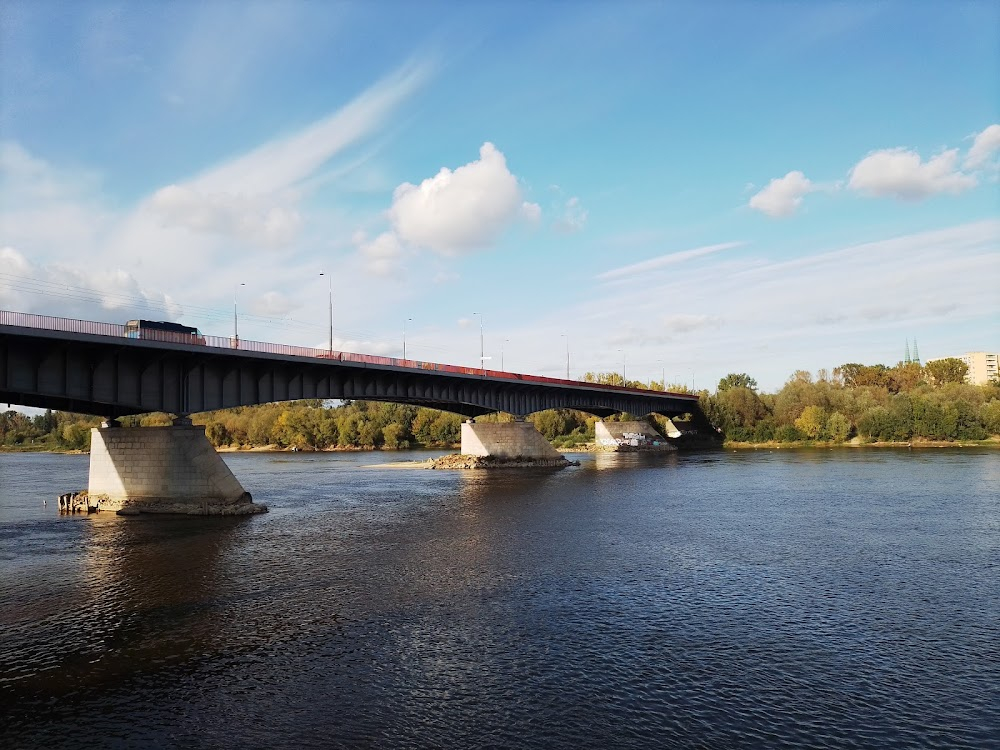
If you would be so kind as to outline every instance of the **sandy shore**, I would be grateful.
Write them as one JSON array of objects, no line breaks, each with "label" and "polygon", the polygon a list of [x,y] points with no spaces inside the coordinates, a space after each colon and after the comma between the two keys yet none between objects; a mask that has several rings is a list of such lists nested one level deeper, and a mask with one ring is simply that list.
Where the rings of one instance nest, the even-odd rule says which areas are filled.
[{"label": "sandy shore", "polygon": [[410,460],[408,461],[401,461],[367,465],[365,468],[384,469],[429,469],[433,467],[434,459],[428,459],[421,461]]}]

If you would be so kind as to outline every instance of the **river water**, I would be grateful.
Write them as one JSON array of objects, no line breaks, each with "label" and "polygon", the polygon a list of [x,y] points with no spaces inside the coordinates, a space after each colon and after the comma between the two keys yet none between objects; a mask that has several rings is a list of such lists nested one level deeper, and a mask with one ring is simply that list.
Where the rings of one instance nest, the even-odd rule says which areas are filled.
[{"label": "river water", "polygon": [[58,517],[55,496],[86,485],[87,456],[0,454],[0,747],[719,748],[760,747],[1000,747],[1000,453],[984,450],[844,450],[668,455],[579,455],[583,465],[559,471],[455,472],[370,468],[394,454],[228,454],[224,458],[255,498],[270,505],[270,514],[240,519]]}]

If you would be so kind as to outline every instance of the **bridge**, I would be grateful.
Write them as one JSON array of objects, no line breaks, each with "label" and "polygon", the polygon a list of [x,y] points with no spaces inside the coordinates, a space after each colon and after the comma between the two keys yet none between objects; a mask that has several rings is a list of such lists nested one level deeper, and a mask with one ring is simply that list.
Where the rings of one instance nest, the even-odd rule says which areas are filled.
[{"label": "bridge", "polygon": [[[516,427],[463,425],[463,452],[503,456],[558,455],[522,418],[544,409],[573,409],[604,417],[617,413],[701,416],[696,396],[411,360],[152,329],[132,330],[124,325],[0,311],[0,402],[105,416],[107,426],[92,434],[91,491],[109,484],[94,477],[107,473],[120,496],[124,464],[141,464],[137,455],[185,454],[183,463],[164,469],[171,477],[156,484],[177,497],[177,475],[191,470],[189,464],[209,462],[204,435],[190,434],[188,415],[218,409],[300,399],[352,399],[393,402],[450,411],[469,417],[504,411],[518,418]],[[163,411],[180,418],[163,443],[136,446],[137,428],[113,431],[119,416]],[[196,494],[216,491],[203,483],[189,492]],[[142,440],[152,440],[153,428],[142,428]],[[225,464],[215,456],[214,474]]]},{"label": "bridge", "polygon": [[547,409],[575,409],[602,417],[621,412],[643,415],[655,413],[670,417],[692,412],[698,396],[623,387],[419,361],[156,330],[142,331],[142,338],[129,338],[123,325],[0,311],[0,402],[92,414],[110,418],[156,411],[182,415],[255,404],[301,399],[352,399],[395,402],[445,410],[471,417],[498,411],[523,416]]}]

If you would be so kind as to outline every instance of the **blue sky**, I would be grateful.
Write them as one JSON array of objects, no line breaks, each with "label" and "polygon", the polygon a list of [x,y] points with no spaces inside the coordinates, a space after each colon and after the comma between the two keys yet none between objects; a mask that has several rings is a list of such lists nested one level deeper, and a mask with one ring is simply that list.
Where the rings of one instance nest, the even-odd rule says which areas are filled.
[{"label": "blue sky", "polygon": [[726,372],[745,371],[773,390],[798,368],[814,371],[851,361],[895,363],[914,337],[924,358],[1000,347],[1000,8],[994,3],[495,3],[4,3],[0,16],[0,308],[112,322],[139,316],[180,320],[217,335],[231,334],[233,289],[239,282],[240,335],[252,339],[326,347],[328,276],[333,273],[335,347],[399,356],[407,318],[407,354],[420,359],[476,365],[481,312],[490,364],[524,372],[563,375],[568,335],[572,374],[628,368],[629,376],[712,387]]}]

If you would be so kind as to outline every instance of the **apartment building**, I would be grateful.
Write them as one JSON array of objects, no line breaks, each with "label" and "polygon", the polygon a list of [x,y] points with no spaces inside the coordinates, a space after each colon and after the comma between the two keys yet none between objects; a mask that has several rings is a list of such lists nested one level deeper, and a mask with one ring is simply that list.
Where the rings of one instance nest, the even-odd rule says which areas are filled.
[{"label": "apartment building", "polygon": [[997,368],[1000,361],[1000,353],[970,352],[959,357],[969,368],[966,378],[966,382],[976,385],[982,385],[1000,376],[1000,369]]},{"label": "apartment building", "polygon": [[[967,383],[975,385],[983,385],[1000,377],[1000,353],[974,352],[969,352],[962,355],[954,355],[956,359],[963,361],[969,367],[965,379]],[[927,362],[936,361],[932,359]]]}]

